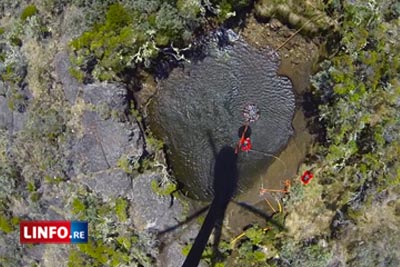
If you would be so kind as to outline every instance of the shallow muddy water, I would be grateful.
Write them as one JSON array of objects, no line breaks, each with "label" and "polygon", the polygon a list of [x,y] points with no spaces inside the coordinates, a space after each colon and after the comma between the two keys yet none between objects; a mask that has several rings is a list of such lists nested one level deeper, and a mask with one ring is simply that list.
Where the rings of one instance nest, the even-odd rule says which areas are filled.
[{"label": "shallow muddy water", "polygon": [[266,154],[276,154],[285,147],[293,131],[291,124],[295,108],[295,98],[292,88],[292,82],[286,77],[276,75],[279,64],[278,55],[272,50],[259,50],[250,46],[244,41],[240,39],[222,48],[217,46],[216,42],[210,41],[206,56],[202,61],[194,63],[186,63],[183,68],[176,68],[167,79],[160,81],[159,88],[150,109],[150,124],[152,131],[165,140],[170,152],[169,158],[175,175],[185,186],[185,190],[194,198],[205,200],[210,199],[213,195],[213,164],[215,160],[215,154],[225,145],[235,146],[238,140],[238,130],[244,120],[241,113],[244,106],[251,103],[257,105],[261,113],[259,120],[251,124],[252,136],[251,136],[254,152],[239,154],[239,191],[243,191],[251,187],[261,173],[265,172],[269,163],[274,159]]}]

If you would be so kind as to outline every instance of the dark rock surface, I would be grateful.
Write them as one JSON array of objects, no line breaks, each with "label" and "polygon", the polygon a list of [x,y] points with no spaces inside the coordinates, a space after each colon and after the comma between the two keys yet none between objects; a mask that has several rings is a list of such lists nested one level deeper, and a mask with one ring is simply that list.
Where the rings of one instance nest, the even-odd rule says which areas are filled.
[{"label": "dark rock surface", "polygon": [[159,178],[161,174],[155,172],[153,173],[148,173],[140,175],[132,179],[132,190],[129,196],[132,203],[131,217],[134,223],[140,230],[151,229],[161,231],[171,226],[176,224],[179,219],[181,219],[183,208],[179,203],[179,201],[175,200],[173,205],[171,205],[171,196],[160,196],[154,193],[151,187],[151,181]]},{"label": "dark rock surface", "polygon": [[[85,28],[71,30],[71,22],[82,23],[85,18],[80,10],[75,8],[76,15],[70,14],[60,19],[62,30],[57,29],[57,25],[48,26],[56,40],[50,36],[45,40],[27,40],[23,51],[18,51],[22,56],[24,52],[30,55],[19,67],[13,70],[19,83],[9,84],[5,81],[0,81],[0,189],[1,206],[6,210],[0,213],[0,220],[12,224],[4,226],[9,233],[3,233],[3,227],[0,231],[0,266],[67,266],[71,260],[69,251],[72,246],[56,245],[21,245],[19,241],[18,223],[12,221],[17,218],[24,220],[88,220],[92,225],[94,219],[87,217],[84,213],[89,210],[95,212],[99,208],[107,206],[107,224],[103,225],[105,232],[113,232],[113,236],[93,231],[91,236],[99,246],[108,246],[112,242],[104,241],[114,237],[116,232],[130,242],[136,238],[140,244],[127,253],[125,249],[117,248],[130,257],[137,252],[137,258],[144,257],[143,262],[150,262],[145,259],[158,253],[157,240],[152,230],[161,230],[175,224],[182,216],[183,206],[177,199],[172,206],[170,197],[157,195],[151,188],[152,179],[160,179],[157,170],[139,175],[137,170],[130,170],[120,166],[121,161],[135,169],[144,153],[144,138],[141,128],[131,116],[128,92],[124,85],[117,83],[105,83],[83,84],[75,79],[70,73],[71,64],[66,47],[73,37]],[[114,209],[118,200],[130,211],[126,219],[117,221]],[[80,201],[85,207],[83,211],[74,207],[74,201]],[[173,266],[177,259],[171,258],[168,266]],[[182,257],[180,248],[174,252]],[[32,97],[29,86],[35,89]],[[45,51],[46,56],[42,58],[40,52]],[[132,259],[131,264],[135,265],[137,261]],[[88,200],[94,200],[90,204],[86,205]]]},{"label": "dark rock surface", "polygon": [[131,178],[125,172],[120,169],[109,169],[104,171],[100,171],[87,176],[80,177],[81,182],[89,187],[96,192],[101,194],[103,197],[103,199],[111,199],[116,198],[120,196],[125,196],[131,189]]},{"label": "dark rock surface", "polygon": [[10,128],[11,120],[12,119],[10,110],[9,110],[7,98],[3,97],[5,96],[0,96],[0,128],[5,130]]},{"label": "dark rock surface", "polygon": [[138,161],[143,152],[143,141],[140,135],[140,130],[138,126],[133,124],[117,122],[111,119],[105,120],[101,119],[98,113],[91,111],[85,111],[82,119],[83,137],[75,141],[71,153],[75,173],[82,173],[86,174],[108,169],[116,166],[118,160],[124,155],[134,161]]},{"label": "dark rock surface", "polygon": [[[167,237],[164,241],[164,247],[161,253],[160,253],[158,265],[160,267],[172,267],[181,266],[185,260],[186,256],[181,252],[187,244],[191,244],[198,233],[199,229],[200,228],[198,224],[193,223],[185,226],[183,228],[173,233]],[[201,261],[198,267],[204,267],[208,265]]]},{"label": "dark rock surface", "polygon": [[27,120],[28,114],[26,111],[26,107],[27,103],[19,103],[11,109],[10,106],[13,105],[10,99],[11,97],[0,96],[0,129],[7,130],[11,136],[17,132],[22,130]]},{"label": "dark rock surface", "polygon": [[56,75],[61,83],[62,84],[65,97],[71,104],[75,102],[78,92],[79,89],[82,85],[75,78],[70,75],[69,69],[71,65],[68,54],[65,50],[55,55],[54,62],[54,66]]},{"label": "dark rock surface", "polygon": [[100,83],[102,84],[90,84],[86,85],[83,89],[83,95],[82,97],[85,102],[98,106],[106,105],[112,110],[118,112],[118,114],[123,114],[126,110],[128,108],[127,91],[126,89],[116,84]]}]

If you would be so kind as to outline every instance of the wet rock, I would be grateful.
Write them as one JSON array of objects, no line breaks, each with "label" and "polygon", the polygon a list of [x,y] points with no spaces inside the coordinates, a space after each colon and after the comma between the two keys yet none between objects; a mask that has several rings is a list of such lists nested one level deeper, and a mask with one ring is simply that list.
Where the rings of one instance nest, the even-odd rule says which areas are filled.
[{"label": "wet rock", "polygon": [[[86,85],[79,89],[79,96],[84,103],[82,113],[78,120],[78,125],[80,133],[72,137],[67,152],[67,158],[68,166],[67,172],[70,177],[77,177],[80,182],[86,185],[106,199],[114,198],[122,195],[126,195],[131,187],[131,179],[128,174],[118,168],[118,160],[122,158],[127,158],[133,162],[138,161],[142,154],[144,145],[139,126],[135,123],[127,121],[122,117],[128,107],[127,94],[126,89],[116,84],[101,83]],[[120,116],[114,117],[102,115],[103,110],[113,111]]]},{"label": "wet rock", "polygon": [[137,102],[138,106],[139,106],[144,109],[149,100],[156,92],[157,86],[152,76],[147,76],[144,81],[142,85],[142,87],[139,91],[135,92],[135,99]]},{"label": "wet rock", "polygon": [[12,132],[14,133],[22,130],[24,127],[26,123],[28,118],[28,115],[29,114],[16,111],[13,111],[12,114]]},{"label": "wet rock", "polygon": [[127,196],[131,203],[130,216],[136,229],[140,232],[145,233],[150,232],[163,234],[158,235],[156,242],[159,243],[158,249],[161,249],[157,258],[157,266],[164,267],[170,267],[181,266],[185,258],[181,251],[187,244],[192,243],[198,232],[200,227],[195,221],[180,226],[172,230],[175,226],[185,219],[182,217],[183,207],[180,201],[176,199],[172,201],[171,196],[161,196],[155,193],[151,187],[151,181],[156,180],[160,180],[160,174],[155,172],[150,173],[145,173],[133,178],[131,188]]},{"label": "wet rock", "polygon": [[162,255],[162,262],[160,261],[158,266],[161,267],[170,267],[181,266],[185,260],[185,256],[183,255],[182,250],[184,246],[183,245],[178,243],[179,242],[173,242],[166,247]]}]

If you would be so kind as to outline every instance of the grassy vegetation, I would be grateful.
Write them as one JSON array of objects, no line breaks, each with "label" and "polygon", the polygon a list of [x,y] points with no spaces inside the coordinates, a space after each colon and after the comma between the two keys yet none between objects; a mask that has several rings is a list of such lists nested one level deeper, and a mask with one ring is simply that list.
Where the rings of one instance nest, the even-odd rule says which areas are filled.
[{"label": "grassy vegetation", "polygon": [[88,244],[82,244],[72,248],[69,257],[68,266],[121,266],[121,264],[131,266],[152,266],[154,260],[151,256],[151,247],[145,247],[144,244],[150,240],[148,236],[141,234],[139,235],[130,225],[128,211],[130,203],[126,200],[122,198],[118,198],[112,201],[104,202],[101,197],[88,191],[85,187],[78,188],[78,195],[71,201],[71,207],[74,215],[81,220],[89,221],[90,237]]},{"label": "grassy vegetation", "polygon": [[[398,33],[400,28],[399,13],[398,7],[389,1],[382,3],[366,1],[333,1],[326,8],[339,27],[327,41],[329,57],[321,63],[320,71],[313,76],[313,94],[319,105],[318,124],[324,125],[326,132],[318,132],[326,139],[312,147],[313,154],[304,168],[311,169],[316,175],[317,179],[303,189],[300,183],[295,184],[286,207],[288,214],[284,223],[288,231],[273,237],[270,241],[277,249],[279,258],[269,258],[268,263],[272,266],[327,266],[338,262],[347,263],[353,266],[377,266],[387,259],[387,266],[395,266],[400,256],[395,253],[389,253],[372,244],[380,240],[388,246],[396,246],[397,242],[390,238],[391,234],[382,230],[379,235],[375,230],[380,224],[372,220],[366,226],[362,223],[364,218],[374,216],[391,217],[392,212],[390,207],[385,205],[385,197],[390,198],[398,194],[400,181],[400,167],[397,159],[400,155],[400,139],[398,133],[400,129],[399,99],[400,95],[400,59],[398,55],[400,37]],[[372,245],[363,247],[366,257],[360,257],[361,250],[350,244],[358,240]],[[335,246],[341,253],[345,251],[344,257],[332,258],[332,250]],[[345,234],[351,226],[352,234]],[[375,212],[378,206],[381,211],[379,215]]]},{"label": "grassy vegetation", "polygon": [[338,265],[361,266],[398,266],[400,259],[399,253],[385,250],[384,247],[396,247],[400,244],[392,236],[398,234],[400,226],[396,209],[399,205],[398,196],[400,192],[400,164],[398,160],[400,153],[400,101],[400,58],[397,52],[400,48],[400,34],[399,6],[390,1],[383,2],[361,1],[330,1],[324,9],[337,26],[328,36],[324,36],[328,53],[327,58],[321,62],[318,72],[312,77],[312,93],[318,105],[318,113],[311,124],[312,128],[317,125],[320,142],[314,144],[307,160],[300,170],[298,178],[305,169],[312,170],[316,177],[309,185],[304,186],[298,181],[294,182],[289,196],[285,201],[284,231],[262,231],[256,225],[245,232],[246,236],[231,253],[237,266],[334,266]]}]

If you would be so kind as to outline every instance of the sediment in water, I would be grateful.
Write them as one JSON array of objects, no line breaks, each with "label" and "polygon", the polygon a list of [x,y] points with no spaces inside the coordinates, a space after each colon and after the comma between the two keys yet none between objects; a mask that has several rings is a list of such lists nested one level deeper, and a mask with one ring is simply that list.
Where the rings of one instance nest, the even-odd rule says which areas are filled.
[{"label": "sediment in water", "polygon": [[212,187],[213,183],[213,164],[219,149],[226,145],[235,146],[238,140],[238,129],[243,123],[242,110],[245,105],[252,103],[256,104],[262,113],[258,121],[251,125],[252,133],[251,137],[254,149],[263,153],[239,153],[239,191],[245,190],[253,184],[257,176],[265,171],[272,159],[268,154],[276,154],[287,144],[289,137],[294,133],[291,124],[295,108],[295,98],[289,78],[277,75],[277,70],[279,66],[279,56],[271,49],[258,50],[248,45],[245,41],[239,39],[229,45],[220,48],[215,40],[210,42],[206,51],[207,56],[201,61],[194,63],[186,63],[183,68],[176,68],[167,79],[160,81],[159,88],[150,109],[150,126],[153,132],[164,139],[171,153],[169,157],[175,176],[185,185],[185,189],[195,198],[205,200],[210,199],[213,195]]}]

